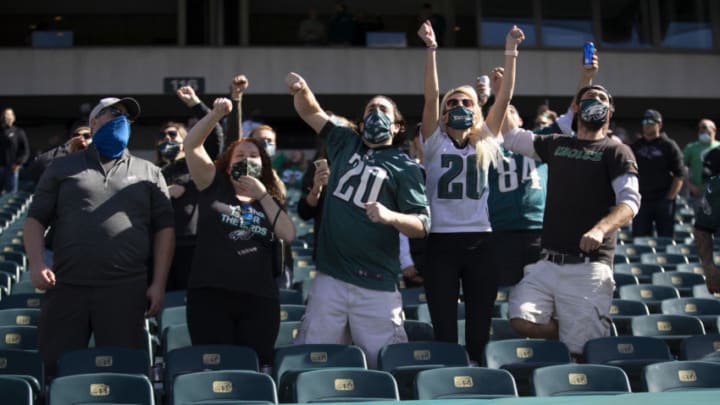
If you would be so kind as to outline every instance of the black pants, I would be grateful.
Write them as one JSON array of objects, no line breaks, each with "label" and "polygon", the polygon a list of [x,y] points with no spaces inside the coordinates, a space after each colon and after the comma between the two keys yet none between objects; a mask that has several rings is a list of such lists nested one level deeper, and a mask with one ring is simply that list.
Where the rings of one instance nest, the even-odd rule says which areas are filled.
[{"label": "black pants", "polygon": [[497,292],[497,280],[496,273],[490,264],[489,237],[491,233],[464,233],[442,234],[434,233],[429,236],[426,253],[427,265],[424,273],[426,293],[436,340],[456,343],[458,339],[457,318],[457,303],[459,295],[459,282],[462,286],[466,313],[466,346],[470,359],[478,362],[482,360],[484,348],[489,339],[489,332],[494,303]]},{"label": "black pants", "polygon": [[662,237],[673,237],[674,233],[675,207],[675,200],[660,199],[662,200],[643,200],[640,208],[637,214],[633,220],[632,228],[633,236],[653,236],[653,222],[657,232],[657,236]]},{"label": "black pants", "polygon": [[541,236],[542,230],[536,230],[500,231],[493,231],[491,235],[491,260],[493,270],[497,273],[498,281],[498,286],[512,286],[518,283],[522,278],[524,274],[524,267],[528,264],[534,263],[540,260],[541,252]]},{"label": "black pants", "polygon": [[188,285],[189,276],[193,261],[195,248],[195,243],[182,243],[178,241],[174,252],[173,261],[168,276],[166,291],[186,290]]},{"label": "black pants", "polygon": [[187,297],[187,318],[190,335],[193,345],[215,344],[231,344],[251,347],[258,354],[260,365],[272,364],[274,355],[274,346],[279,331],[280,315],[280,309],[279,298],[269,298],[212,288],[189,289]]},{"label": "black pants", "polygon": [[87,348],[91,334],[94,334],[96,347],[116,347],[142,349],[146,348],[145,325],[144,315],[147,305],[146,293],[147,287],[147,280],[141,280],[99,287],[65,285],[59,284],[47,291],[43,301],[39,324],[39,335],[38,342],[40,353],[43,359],[46,375],[51,378],[56,375],[58,361],[66,351]]}]

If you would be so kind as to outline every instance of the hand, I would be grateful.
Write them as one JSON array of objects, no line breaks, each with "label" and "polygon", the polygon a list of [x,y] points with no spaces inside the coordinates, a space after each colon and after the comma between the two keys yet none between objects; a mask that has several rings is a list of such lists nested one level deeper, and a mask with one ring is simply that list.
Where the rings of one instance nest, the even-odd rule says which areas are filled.
[{"label": "hand", "polygon": [[189,86],[182,86],[177,90],[176,94],[179,99],[189,107],[192,107],[200,103],[200,101],[195,92],[193,88]]},{"label": "hand", "polygon": [[255,200],[259,200],[267,193],[267,189],[261,181],[253,177],[249,176],[241,176],[237,182],[239,186],[239,190],[242,194],[250,197]]},{"label": "hand", "polygon": [[177,184],[172,184],[168,186],[168,190],[171,197],[176,199],[182,196],[186,190],[184,186]]},{"label": "hand", "polygon": [[378,202],[369,202],[365,204],[366,213],[371,222],[375,223],[388,224],[394,220],[394,212],[385,207],[384,205]]},{"label": "hand", "polygon": [[32,285],[37,289],[43,290],[47,290],[55,286],[56,282],[54,272],[43,263],[38,270],[32,269],[30,273]]},{"label": "hand", "polygon": [[516,50],[518,45],[525,39],[525,35],[521,29],[515,25],[513,26],[506,36],[506,50]]},{"label": "hand", "polygon": [[492,91],[496,94],[498,94],[501,87],[504,76],[504,67],[495,67],[490,73],[490,80]]},{"label": "hand", "polygon": [[711,270],[705,272],[706,282],[707,288],[711,294],[720,294],[720,269],[713,265]]},{"label": "hand", "polygon": [[327,185],[330,173],[330,168],[324,168],[322,169],[316,169],[313,179],[313,188],[317,187],[321,188]]},{"label": "hand", "polygon": [[431,24],[429,20],[423,22],[418,31],[418,35],[423,41],[427,47],[432,48],[437,48],[437,41]]},{"label": "hand", "polygon": [[288,87],[290,94],[293,95],[307,87],[307,83],[301,76],[294,72],[290,72],[286,77],[285,82]]},{"label": "hand", "polygon": [[594,53],[592,59],[592,65],[587,65],[581,64],[582,74],[584,78],[591,79],[596,75],[599,70],[599,60],[597,54],[598,53]]},{"label": "hand", "polygon": [[162,308],[165,294],[163,286],[154,283],[146,290],[146,296],[149,302],[149,307],[145,315],[147,318],[152,317],[158,314]]},{"label": "hand", "polygon": [[236,101],[240,99],[248,87],[249,86],[249,82],[247,78],[244,74],[240,74],[235,76],[232,81],[230,85],[230,96],[232,100]]},{"label": "hand", "polygon": [[580,249],[587,253],[597,250],[600,246],[604,238],[604,234],[601,230],[596,228],[592,228],[592,229],[584,234],[581,239],[580,244]]},{"label": "hand", "polygon": [[225,98],[218,98],[214,100],[212,112],[220,117],[224,116],[228,114],[232,111],[232,103],[229,99]]}]

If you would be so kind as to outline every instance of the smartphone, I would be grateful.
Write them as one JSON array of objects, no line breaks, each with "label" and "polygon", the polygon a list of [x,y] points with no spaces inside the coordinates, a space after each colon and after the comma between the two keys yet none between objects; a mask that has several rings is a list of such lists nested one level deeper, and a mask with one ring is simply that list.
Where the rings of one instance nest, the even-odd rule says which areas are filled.
[{"label": "smartphone", "polygon": [[328,166],[327,159],[319,159],[313,162],[317,170],[323,170],[328,168]]},{"label": "smartphone", "polygon": [[583,55],[583,65],[587,66],[591,66],[593,63],[593,57],[595,53],[595,47],[593,42],[587,42],[584,44]]}]

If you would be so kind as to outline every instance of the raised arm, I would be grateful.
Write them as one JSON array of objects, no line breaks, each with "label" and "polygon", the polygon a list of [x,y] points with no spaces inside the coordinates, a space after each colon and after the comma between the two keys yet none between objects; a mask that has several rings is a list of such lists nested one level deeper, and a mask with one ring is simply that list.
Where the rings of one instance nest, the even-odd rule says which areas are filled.
[{"label": "raised arm", "polygon": [[[575,95],[584,87],[592,85],[594,76],[596,75],[599,70],[599,60],[597,54],[598,53],[594,53],[592,59],[593,62],[592,65],[585,65],[581,63],[581,68],[580,77],[577,88],[575,91]],[[575,96],[574,94],[570,105],[571,110],[576,103]]]},{"label": "raised arm", "polygon": [[328,115],[325,112],[320,106],[306,82],[301,76],[291,71],[286,77],[285,81],[290,93],[293,97],[295,109],[299,116],[318,134],[329,119]]},{"label": "raised arm", "polygon": [[424,21],[418,31],[418,35],[423,41],[427,47],[424,80],[424,106],[422,116],[421,132],[424,140],[428,139],[437,129],[439,117],[439,88],[437,72],[436,59],[437,41],[430,21]]},{"label": "raised arm", "polygon": [[227,98],[219,98],[214,101],[212,110],[192,127],[184,141],[184,150],[186,154],[186,159],[191,176],[197,187],[200,190],[207,188],[213,181],[215,173],[215,165],[205,149],[203,145],[206,138],[213,128],[232,108],[232,103]]},{"label": "raised arm", "polygon": [[245,136],[242,125],[242,102],[244,93],[249,86],[249,82],[246,76],[241,73],[233,78],[230,84],[230,98],[233,104],[233,110],[231,111],[227,126],[228,130],[228,135],[232,142]]},{"label": "raised arm", "polygon": [[[189,108],[190,108],[196,118],[201,119],[208,113],[211,111],[199,98],[192,87],[188,86],[182,86],[176,93],[177,97]],[[216,159],[223,150],[225,142],[225,132],[219,122],[214,127],[204,142],[205,150],[212,159]]]},{"label": "raised arm", "polygon": [[493,134],[499,133],[509,104],[512,98],[515,84],[516,65],[518,54],[517,47],[525,38],[523,31],[516,26],[513,26],[506,36],[505,57],[505,64],[502,76],[502,82],[500,87],[496,94],[494,103],[488,114],[486,122],[487,126]]}]

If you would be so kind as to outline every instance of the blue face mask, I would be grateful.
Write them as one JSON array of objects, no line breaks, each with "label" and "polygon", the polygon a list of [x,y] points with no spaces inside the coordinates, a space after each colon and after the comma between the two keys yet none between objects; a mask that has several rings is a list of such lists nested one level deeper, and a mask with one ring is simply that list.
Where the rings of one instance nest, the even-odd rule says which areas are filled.
[{"label": "blue face mask", "polygon": [[270,157],[272,157],[275,155],[276,151],[276,145],[271,143],[266,140],[264,142],[263,140],[265,150]]},{"label": "blue face mask", "polygon": [[125,116],[119,116],[105,123],[93,136],[93,143],[102,157],[109,158],[118,158],[126,148],[130,137],[130,124]]},{"label": "blue face mask", "polygon": [[708,132],[704,132],[699,134],[698,138],[701,143],[709,144],[711,141],[711,137],[709,133]]},{"label": "blue face mask", "polygon": [[368,143],[372,145],[376,145],[385,143],[389,139],[391,138],[391,129],[392,123],[387,115],[378,109],[376,109],[371,111],[365,119],[364,122],[362,137]]},{"label": "blue face mask", "polygon": [[466,129],[471,127],[473,123],[474,112],[467,108],[460,106],[448,110],[448,121],[447,125],[451,128],[461,130]]},{"label": "blue face mask", "polygon": [[592,130],[598,130],[607,122],[609,111],[609,106],[596,99],[587,99],[580,102],[580,119],[585,125],[587,127]]}]

